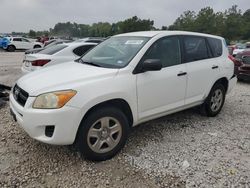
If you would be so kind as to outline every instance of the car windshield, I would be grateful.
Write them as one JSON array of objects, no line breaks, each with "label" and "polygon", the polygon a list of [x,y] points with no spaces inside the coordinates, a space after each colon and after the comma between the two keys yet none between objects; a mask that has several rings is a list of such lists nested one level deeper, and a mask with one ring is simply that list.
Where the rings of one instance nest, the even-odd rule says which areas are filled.
[{"label": "car windshield", "polygon": [[126,66],[138,52],[146,43],[150,38],[148,37],[144,37],[124,36],[119,36],[115,37],[112,37],[109,39],[101,43],[90,51],[85,55],[82,57],[81,62],[83,63],[87,63],[89,64],[107,68],[121,68]]},{"label": "car windshield", "polygon": [[58,52],[67,47],[67,45],[63,44],[60,44],[56,45],[45,48],[39,52],[37,53],[42,54],[52,55]]}]

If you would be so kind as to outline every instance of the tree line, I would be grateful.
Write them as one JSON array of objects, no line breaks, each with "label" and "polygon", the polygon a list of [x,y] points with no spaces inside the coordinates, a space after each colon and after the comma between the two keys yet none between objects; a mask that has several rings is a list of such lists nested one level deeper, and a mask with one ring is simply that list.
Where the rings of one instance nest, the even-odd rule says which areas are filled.
[{"label": "tree line", "polygon": [[101,22],[95,23],[91,25],[85,24],[81,24],[68,22],[64,23],[57,23],[54,27],[49,29],[49,31],[38,31],[30,30],[28,34],[31,37],[35,37],[43,35],[47,36],[74,37],[106,37],[121,33],[131,32],[135,31],[158,30],[177,30],[190,31],[213,34],[217,35],[222,36],[228,40],[250,40],[250,8],[243,13],[236,4],[231,7],[223,12],[215,12],[211,7],[207,7],[203,8],[197,13],[193,11],[186,11],[177,18],[172,25],[166,26],[162,26],[162,28],[154,28],[154,21],[149,19],[141,19],[136,16],[127,19],[116,23]]}]

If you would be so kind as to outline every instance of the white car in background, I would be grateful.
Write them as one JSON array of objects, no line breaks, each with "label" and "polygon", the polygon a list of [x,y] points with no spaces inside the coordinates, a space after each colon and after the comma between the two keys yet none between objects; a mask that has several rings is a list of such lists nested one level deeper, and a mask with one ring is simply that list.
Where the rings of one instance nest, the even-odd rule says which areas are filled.
[{"label": "white car in background", "polygon": [[34,54],[26,54],[24,57],[22,68],[22,72],[25,73],[31,72],[38,69],[45,67],[62,63],[75,60],[76,59],[80,57],[88,51],[97,45],[97,43],[91,43],[83,42],[75,43],[77,42],[74,42],[70,43],[64,43],[52,46],[44,49]]},{"label": "white car in background", "polygon": [[20,37],[8,37],[9,42],[7,46],[4,49],[10,52],[14,52],[16,50],[26,50],[34,48],[39,48],[43,47],[43,44],[39,42],[33,42],[27,39],[28,38]]}]

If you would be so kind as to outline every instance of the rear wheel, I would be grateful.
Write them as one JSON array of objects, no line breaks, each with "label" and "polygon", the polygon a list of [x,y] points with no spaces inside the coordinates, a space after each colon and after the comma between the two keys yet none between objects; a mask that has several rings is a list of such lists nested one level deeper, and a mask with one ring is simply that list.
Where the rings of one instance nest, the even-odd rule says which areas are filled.
[{"label": "rear wheel", "polygon": [[116,108],[110,107],[102,107],[99,109],[97,109],[90,113],[86,119],[82,121],[78,133],[76,140],[76,144],[80,151],[83,156],[90,160],[99,161],[106,160],[111,158],[119,152],[124,146],[126,142],[128,136],[129,130],[129,126],[128,121],[126,117],[123,112]]},{"label": "rear wheel", "polygon": [[221,110],[224,104],[226,91],[225,92],[225,88],[222,84],[218,83],[214,85],[209,94],[207,98],[202,106],[202,112],[209,117],[213,117],[217,115]]},{"label": "rear wheel", "polygon": [[16,50],[15,46],[11,45],[7,47],[7,51],[12,52],[14,52]]}]

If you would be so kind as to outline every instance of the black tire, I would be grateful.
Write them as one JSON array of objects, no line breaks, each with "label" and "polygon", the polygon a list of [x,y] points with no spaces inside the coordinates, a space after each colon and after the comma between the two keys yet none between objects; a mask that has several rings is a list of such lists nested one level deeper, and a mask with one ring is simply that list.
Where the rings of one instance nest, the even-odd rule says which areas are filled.
[{"label": "black tire", "polygon": [[[82,155],[84,157],[89,160],[94,161],[102,161],[107,160],[111,158],[117,154],[124,146],[126,143],[127,138],[129,133],[129,125],[128,120],[124,113],[120,110],[116,108],[112,107],[100,107],[100,108],[93,111],[82,121],[78,130],[78,131],[75,144]],[[89,132],[93,126],[98,125],[98,121],[103,118],[111,118],[109,117],[114,118],[120,123],[118,123],[120,128],[121,126],[121,131],[119,135],[119,143],[117,140],[117,144],[113,149],[109,148],[112,150],[102,153],[101,153],[94,151],[91,147],[90,138],[88,137],[89,133]],[[96,138],[95,144],[97,144],[97,140]],[[102,144],[103,147],[106,144]],[[104,138],[99,139],[100,140]],[[102,129],[101,127],[100,130]]]},{"label": "black tire", "polygon": [[37,48],[41,48],[41,46],[40,45],[36,45],[35,44],[34,49]]},{"label": "black tire", "polygon": [[[201,113],[209,117],[214,117],[219,114],[224,104],[225,100],[226,91],[224,86],[222,84],[218,83],[216,83],[212,88],[208,96],[205,101],[201,106]],[[213,97],[215,97],[215,92],[217,92],[220,91],[222,95],[221,102],[217,107],[213,109]],[[219,99],[218,101],[220,101]]]},{"label": "black tire", "polygon": [[14,52],[16,49],[14,45],[11,45],[7,47],[7,51],[12,52]]}]

